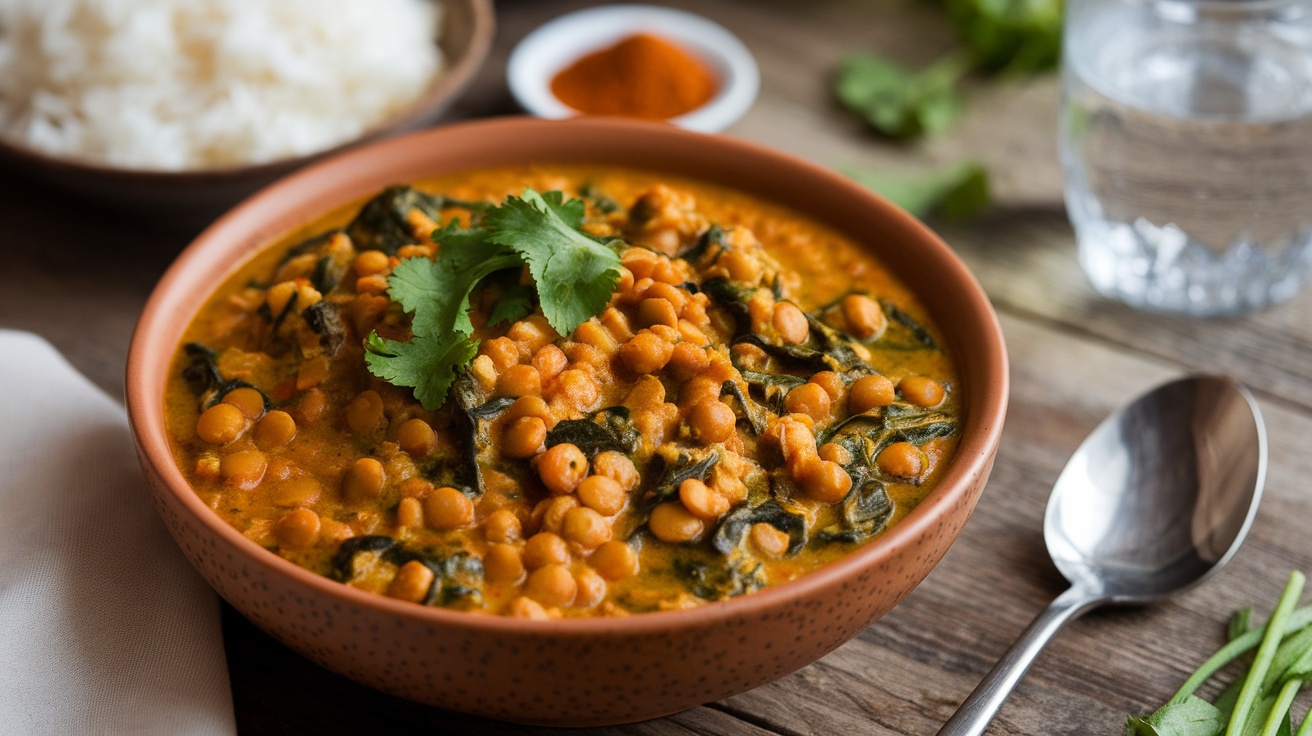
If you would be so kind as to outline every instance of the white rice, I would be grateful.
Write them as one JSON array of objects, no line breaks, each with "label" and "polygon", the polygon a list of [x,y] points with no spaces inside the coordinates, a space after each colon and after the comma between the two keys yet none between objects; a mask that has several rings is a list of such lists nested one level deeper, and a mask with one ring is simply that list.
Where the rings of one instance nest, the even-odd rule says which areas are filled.
[{"label": "white rice", "polygon": [[418,98],[442,64],[436,43],[438,8],[433,0],[0,0],[0,135],[50,154],[140,169],[169,170],[213,168],[272,161],[322,150],[350,140]]}]

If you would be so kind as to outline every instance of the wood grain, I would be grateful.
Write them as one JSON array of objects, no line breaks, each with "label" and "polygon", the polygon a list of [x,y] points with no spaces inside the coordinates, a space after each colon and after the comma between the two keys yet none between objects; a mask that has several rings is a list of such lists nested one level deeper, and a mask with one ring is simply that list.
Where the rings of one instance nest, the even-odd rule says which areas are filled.
[{"label": "wood grain", "polygon": [[[763,84],[756,107],[728,132],[837,168],[923,171],[969,157],[985,161],[993,176],[999,206],[987,216],[963,223],[932,223],[979,277],[1001,315],[1012,362],[1013,395],[1001,450],[985,496],[958,542],[924,583],[891,613],[819,662],[756,690],[663,719],[603,731],[620,734],[932,734],[1064,582],[1047,557],[1040,530],[1047,494],[1067,459],[1090,429],[1116,406],[1160,381],[1193,371],[1232,373],[1256,389],[1270,434],[1270,471],[1263,505],[1246,545],[1218,577],[1170,602],[1147,607],[1098,611],[1076,621],[1058,636],[1004,707],[990,734],[1117,734],[1126,714],[1155,708],[1220,641],[1230,611],[1251,604],[1265,617],[1290,569],[1312,570],[1312,547],[1305,520],[1312,517],[1312,454],[1305,449],[1312,422],[1312,295],[1244,320],[1196,321],[1135,312],[1093,294],[1076,265],[1074,240],[1063,211],[1055,144],[1057,84],[1053,75],[1026,82],[970,80],[968,114],[951,133],[931,141],[898,146],[876,138],[859,119],[837,108],[827,82],[844,54],[871,49],[912,65],[928,63],[956,43],[936,3],[918,0],[737,1],[669,2],[701,13],[735,30],[760,60]],[[111,396],[121,394],[123,361],[133,325],[154,281],[193,234],[81,204],[0,171],[0,325],[42,333]],[[385,731],[487,734],[585,733],[514,726],[441,711],[382,695],[327,672],[277,644],[230,609],[224,609],[224,628],[240,730],[245,734]],[[514,113],[503,79],[506,58],[517,39],[547,19],[593,2],[504,0],[498,6],[499,33],[492,58],[447,120]]]}]

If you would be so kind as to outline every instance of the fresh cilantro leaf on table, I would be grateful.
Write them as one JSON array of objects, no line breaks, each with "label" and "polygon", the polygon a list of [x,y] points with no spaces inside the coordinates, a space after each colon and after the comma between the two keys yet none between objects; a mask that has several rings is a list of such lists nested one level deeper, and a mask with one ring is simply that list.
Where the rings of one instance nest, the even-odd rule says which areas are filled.
[{"label": "fresh cilantro leaf on table", "polygon": [[964,161],[946,169],[914,177],[872,171],[852,170],[846,172],[853,178],[884,196],[915,216],[923,219],[931,215],[940,215],[949,219],[963,219],[974,215],[988,207],[992,201],[987,170],[978,162]]},{"label": "fresh cilantro leaf on table", "polygon": [[1190,696],[1179,702],[1172,701],[1155,713],[1145,718],[1130,717],[1127,726],[1127,733],[1135,734],[1139,736],[1213,736],[1220,733],[1225,726],[1225,718],[1215,706],[1195,696]]},{"label": "fresh cilantro leaf on table", "polygon": [[579,231],[585,211],[582,200],[565,201],[562,192],[539,193],[527,188],[521,197],[509,197],[502,205],[488,210],[476,226],[465,228],[454,222],[434,232],[431,239],[441,247],[437,259],[409,258],[396,265],[388,279],[388,296],[412,316],[410,341],[389,340],[372,332],[366,340],[366,363],[371,373],[395,385],[415,388],[415,397],[430,411],[441,407],[454,380],[478,353],[469,313],[472,295],[482,286],[495,283],[507,288],[489,318],[490,325],[520,318],[532,309],[532,293],[519,285],[519,272],[527,265],[536,287],[537,299],[550,326],[563,335],[604,309],[619,278],[619,257],[612,245],[600,243]]},{"label": "fresh cilantro leaf on table", "polygon": [[945,130],[960,116],[963,101],[955,87],[957,80],[969,67],[961,56],[950,56],[920,72],[910,71],[892,62],[872,54],[853,54],[845,60],[836,77],[834,89],[841,102],[850,109],[863,115],[873,128],[885,135],[899,139],[908,139]]},{"label": "fresh cilantro leaf on table", "polygon": [[948,13],[959,34],[971,50],[980,68],[986,71],[1007,74],[1032,74],[1051,70],[1057,66],[1061,52],[1063,0],[946,0]]},{"label": "fresh cilantro leaf on table", "polygon": [[947,12],[964,46],[921,71],[911,71],[887,59],[870,53],[854,54],[845,59],[834,81],[834,92],[843,105],[863,116],[876,131],[895,139],[906,140],[947,130],[960,115],[963,105],[956,83],[971,70],[1014,75],[1043,73],[1056,67],[1060,58],[1064,0],[945,0]]}]

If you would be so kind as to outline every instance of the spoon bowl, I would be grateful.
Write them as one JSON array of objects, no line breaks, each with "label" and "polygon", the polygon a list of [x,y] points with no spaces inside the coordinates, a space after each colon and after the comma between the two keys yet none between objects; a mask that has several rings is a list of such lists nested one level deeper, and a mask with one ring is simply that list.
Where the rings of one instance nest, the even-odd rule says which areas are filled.
[{"label": "spoon bowl", "polygon": [[1045,515],[1044,536],[1051,559],[1070,582],[1117,603],[1147,602],[1168,596],[1199,583],[1217,571],[1238,548],[1256,511],[1265,472],[1265,436],[1258,409],[1246,390],[1225,378],[1195,377],[1170,382],[1146,394],[1102,422],[1084,442],[1056,481]]},{"label": "spoon bowl", "polygon": [[1044,537],[1053,562],[1072,585],[1035,619],[938,734],[945,736],[981,734],[1046,643],[1064,624],[1092,608],[1106,604],[1146,603],[1168,597],[1198,584],[1217,572],[1238,550],[1257,512],[1265,477],[1267,452],[1264,426],[1255,400],[1243,386],[1225,377],[1193,376],[1167,383],[1149,391],[1104,420],[1081,444],[1055,483],[1045,514]]}]

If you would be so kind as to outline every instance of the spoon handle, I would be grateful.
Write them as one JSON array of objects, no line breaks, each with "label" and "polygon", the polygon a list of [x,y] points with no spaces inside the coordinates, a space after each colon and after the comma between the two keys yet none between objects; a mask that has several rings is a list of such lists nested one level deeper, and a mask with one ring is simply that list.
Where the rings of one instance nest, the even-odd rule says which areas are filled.
[{"label": "spoon handle", "polygon": [[1063,593],[1035,618],[938,733],[938,736],[978,736],[984,732],[1008,696],[1054,634],[1065,624],[1096,604],[1098,599],[1074,587]]}]

